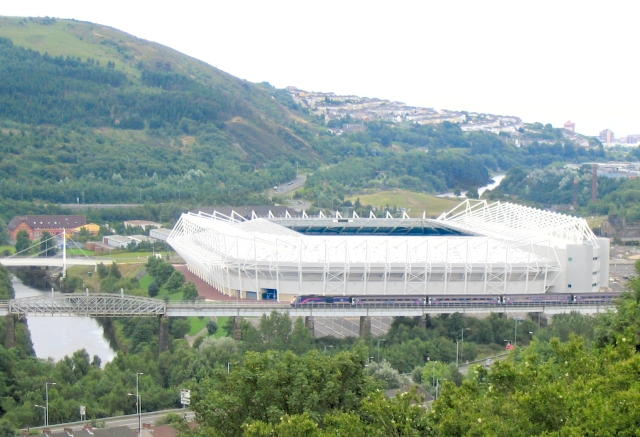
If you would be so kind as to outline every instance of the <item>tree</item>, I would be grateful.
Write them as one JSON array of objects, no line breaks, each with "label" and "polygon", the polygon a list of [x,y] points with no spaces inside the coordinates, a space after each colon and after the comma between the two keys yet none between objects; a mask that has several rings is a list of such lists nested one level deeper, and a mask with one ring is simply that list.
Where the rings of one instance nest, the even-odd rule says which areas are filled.
[{"label": "tree", "polygon": [[122,275],[115,261],[114,260],[109,268],[109,276],[117,279],[121,279],[122,277]]},{"label": "tree", "polygon": [[178,291],[181,287],[185,281],[185,276],[181,271],[176,270],[175,269],[164,285],[164,288],[170,293],[174,293]]},{"label": "tree", "polygon": [[83,284],[82,278],[77,276],[67,276],[62,282],[61,292],[66,293],[74,293],[76,290],[81,288]]},{"label": "tree", "polygon": [[190,325],[189,321],[185,318],[181,317],[175,317],[170,319],[169,330],[172,337],[177,339],[182,338],[189,333],[190,329]]},{"label": "tree", "polygon": [[31,241],[30,241],[28,232],[25,230],[21,230],[17,233],[16,238],[16,242],[15,246],[16,252],[20,252],[24,251],[30,247],[31,245]]},{"label": "tree", "polygon": [[206,325],[206,328],[209,335],[215,335],[218,330],[218,326],[216,322],[212,320],[209,320]]},{"label": "tree", "polygon": [[48,231],[44,231],[40,240],[40,251],[42,252],[40,256],[44,256],[48,257],[53,256],[57,253],[56,241],[53,237]]},{"label": "tree", "polygon": [[479,198],[479,194],[477,188],[474,187],[469,189],[466,194],[466,197],[470,199],[477,199]]},{"label": "tree", "polygon": [[97,266],[97,272],[100,279],[104,279],[108,277],[109,275],[109,269],[103,264],[105,263],[99,263]]},{"label": "tree", "polygon": [[154,297],[158,295],[160,290],[160,288],[155,280],[151,282],[148,287],[148,293],[150,297]]},{"label": "tree", "polygon": [[162,261],[163,262],[156,267],[155,272],[154,278],[161,287],[164,285],[171,276],[176,269],[169,263]]},{"label": "tree", "polygon": [[392,367],[388,361],[383,359],[381,362],[372,362],[367,365],[366,372],[380,382],[383,389],[396,389],[409,382],[407,378],[400,375],[398,371]]},{"label": "tree", "polygon": [[333,356],[324,355],[316,350],[299,357],[291,352],[246,353],[244,362],[236,365],[235,370],[230,373],[220,368],[209,378],[203,379],[192,394],[192,407],[199,418],[202,435],[217,435],[227,437],[234,437],[243,435],[243,427],[259,420],[272,426],[281,423],[284,417],[307,413],[316,420],[321,421],[327,414],[359,410],[363,398],[372,389],[363,371],[366,352],[362,346],[352,351],[341,352]]},{"label": "tree", "polygon": [[194,283],[190,282],[188,282],[184,284],[184,285],[180,290],[183,294],[183,298],[181,298],[185,301],[192,301],[197,299],[198,297],[198,292],[196,287]]},{"label": "tree", "polygon": [[5,222],[5,221],[0,218],[0,245],[5,245],[9,243],[9,234],[7,230],[7,226]]},{"label": "tree", "polygon": [[8,422],[4,420],[0,420],[0,437],[13,437],[16,435],[16,431],[13,428]]}]

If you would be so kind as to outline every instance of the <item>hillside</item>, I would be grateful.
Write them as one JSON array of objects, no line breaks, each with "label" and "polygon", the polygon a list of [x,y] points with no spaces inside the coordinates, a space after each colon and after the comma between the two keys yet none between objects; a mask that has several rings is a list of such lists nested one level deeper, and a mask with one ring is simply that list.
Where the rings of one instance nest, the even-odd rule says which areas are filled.
[{"label": "hillside", "polygon": [[[0,68],[3,80],[0,86],[0,143],[3,153],[0,169],[7,178],[2,179],[2,194],[8,198],[57,202],[101,202],[132,200],[206,199],[205,192],[229,202],[231,189],[245,197],[291,178],[295,161],[312,166],[318,159],[308,143],[293,133],[289,126],[303,119],[277,100],[296,108],[291,99],[266,84],[251,84],[173,50],[104,26],[67,20],[2,18],[0,24]],[[253,170],[267,161],[271,162],[266,170],[258,173]],[[242,185],[232,186],[238,180],[244,180]]]},{"label": "hillside", "polygon": [[336,133],[332,126],[351,122],[351,113],[328,121],[295,101],[290,93],[265,84],[249,83],[167,47],[135,37],[106,26],[71,20],[0,17],[0,200],[3,211],[26,211],[20,201],[36,204],[83,203],[143,203],[149,205],[173,204],[171,211],[199,205],[265,204],[284,200],[267,197],[269,188],[294,178],[298,167],[310,173],[304,188],[297,193],[318,208],[351,204],[344,198],[368,191],[400,189],[431,194],[448,190],[474,188],[489,182],[489,171],[504,171],[515,166],[541,165],[578,155],[574,144],[558,135],[559,148],[552,144],[542,153],[533,147],[519,148],[518,134],[465,131],[457,123],[422,124],[410,121],[391,123],[383,119],[372,120],[356,131]]}]

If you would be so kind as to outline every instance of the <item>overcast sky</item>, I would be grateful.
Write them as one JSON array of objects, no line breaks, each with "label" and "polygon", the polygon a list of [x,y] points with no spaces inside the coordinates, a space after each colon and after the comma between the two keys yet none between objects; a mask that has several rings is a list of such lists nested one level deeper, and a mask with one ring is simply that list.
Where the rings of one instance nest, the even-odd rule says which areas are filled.
[{"label": "overcast sky", "polygon": [[575,122],[578,132],[593,136],[607,127],[618,136],[640,133],[640,88],[637,84],[638,6],[632,1],[513,1],[330,1],[190,1],[172,1],[112,0],[108,2],[58,0],[22,1],[0,3],[0,15],[71,18],[107,25],[145,39],[155,41],[202,60],[240,78],[255,82],[266,81],[279,88],[292,85],[304,90],[331,92],[402,101],[410,105],[520,116],[526,122],[538,121],[560,127],[569,119]]}]

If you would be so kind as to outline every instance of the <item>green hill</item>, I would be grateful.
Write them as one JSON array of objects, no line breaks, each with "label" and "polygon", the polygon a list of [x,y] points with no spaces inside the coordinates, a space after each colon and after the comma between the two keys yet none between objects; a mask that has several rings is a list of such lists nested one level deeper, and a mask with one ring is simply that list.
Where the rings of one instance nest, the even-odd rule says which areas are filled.
[{"label": "green hill", "polygon": [[[285,105],[297,109],[286,93],[264,84],[251,84],[161,45],[139,39],[109,27],[69,20],[2,18],[0,22],[0,143],[3,153],[0,169],[5,176],[0,183],[4,197],[65,203],[81,199],[87,202],[106,202],[184,199],[229,201],[231,184],[236,196],[246,197],[294,177],[293,162],[312,167],[319,159],[305,140],[290,140],[296,136],[289,126],[305,121]],[[259,173],[254,170],[268,160],[270,164],[267,169]]]},{"label": "green hill", "polygon": [[[568,157],[574,145],[534,149],[516,148],[507,136],[481,132],[464,132],[457,124],[419,125],[409,122],[398,124],[377,120],[367,123],[365,131],[340,135],[329,132],[323,119],[310,114],[295,103],[287,91],[238,79],[205,63],[158,44],[146,41],[106,26],[71,20],[0,17],[0,198],[4,219],[11,219],[9,211],[25,211],[25,206],[14,203],[23,200],[34,205],[65,203],[112,203],[179,204],[182,208],[199,204],[239,204],[276,202],[282,200],[266,198],[269,188],[294,178],[297,166],[311,172],[303,189],[298,192],[318,208],[346,204],[345,197],[378,190],[401,189],[425,193],[477,187],[489,181],[489,171],[504,171],[516,165],[539,165]],[[350,121],[350,115],[342,120],[331,120],[333,124]]]}]

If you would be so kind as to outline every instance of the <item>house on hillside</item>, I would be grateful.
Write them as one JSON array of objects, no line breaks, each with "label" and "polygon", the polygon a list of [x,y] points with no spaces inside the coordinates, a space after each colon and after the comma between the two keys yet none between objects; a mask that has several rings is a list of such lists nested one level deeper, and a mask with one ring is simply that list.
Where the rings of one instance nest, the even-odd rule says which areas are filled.
[{"label": "house on hillside", "polygon": [[40,239],[44,232],[48,232],[53,235],[60,234],[65,230],[70,231],[87,225],[86,216],[82,215],[24,215],[14,217],[9,223],[7,227],[11,239],[15,241],[20,230],[26,230],[31,240]]}]

